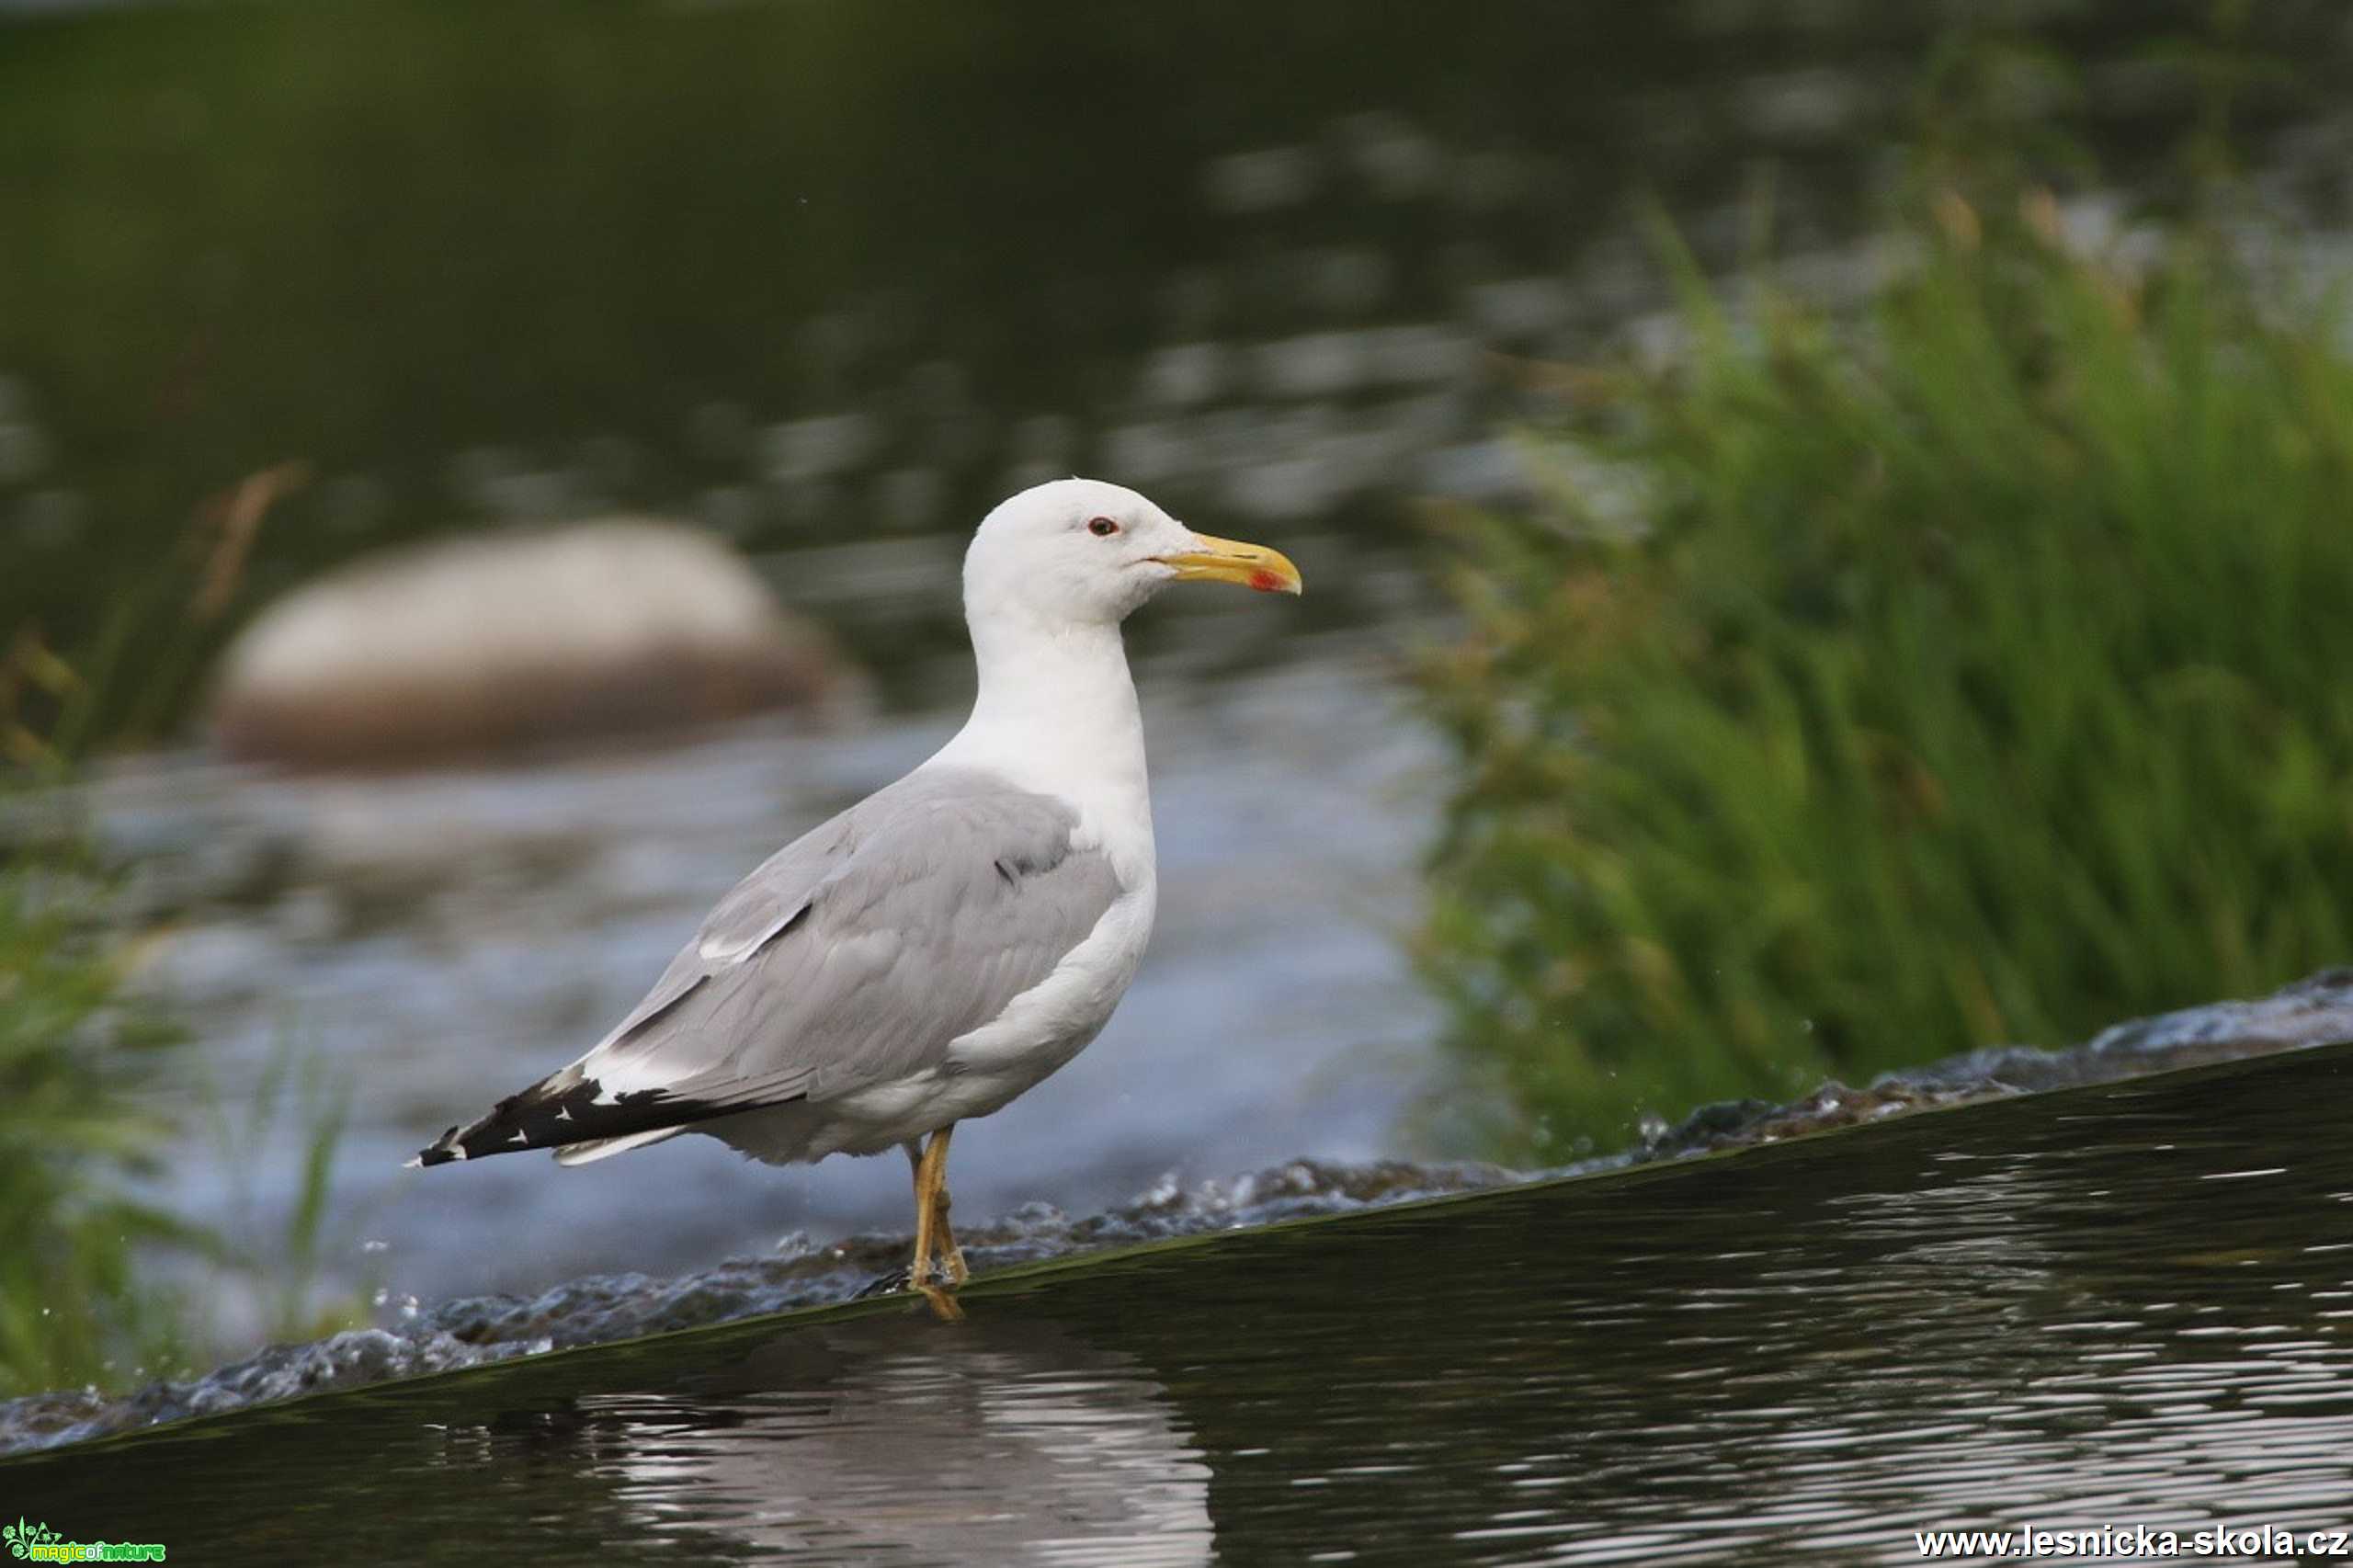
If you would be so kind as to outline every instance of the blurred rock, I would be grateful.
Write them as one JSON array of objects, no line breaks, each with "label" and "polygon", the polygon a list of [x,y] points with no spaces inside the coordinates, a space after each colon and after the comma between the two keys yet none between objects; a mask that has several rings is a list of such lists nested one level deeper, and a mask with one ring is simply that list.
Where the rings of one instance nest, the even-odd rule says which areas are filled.
[{"label": "blurred rock", "polygon": [[712,536],[665,522],[614,517],[539,532],[460,539],[364,558],[295,590],[263,611],[231,645],[221,665],[210,712],[218,742],[231,756],[301,767],[371,767],[415,766],[601,734],[682,725],[776,707],[815,704],[856,683],[824,633],[784,611],[749,565]]}]

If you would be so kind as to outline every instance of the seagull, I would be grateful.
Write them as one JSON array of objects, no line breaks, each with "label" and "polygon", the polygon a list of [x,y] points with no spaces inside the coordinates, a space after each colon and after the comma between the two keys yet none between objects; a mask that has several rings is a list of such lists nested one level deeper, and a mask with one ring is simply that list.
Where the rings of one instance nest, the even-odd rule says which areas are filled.
[{"label": "seagull", "polygon": [[1209,581],[1298,595],[1301,574],[1279,551],[1194,532],[1132,489],[1077,477],[1034,486],[999,504],[980,524],[963,559],[963,602],[979,678],[971,718],[921,766],[779,849],[722,899],[640,1003],[585,1055],[441,1136],[408,1164],[432,1165],[530,1149],[554,1149],[559,1165],[581,1165],[688,1132],[710,1134],[756,1160],[779,1165],[902,1148],[911,1165],[916,1215],[909,1283],[947,1317],[969,1271],[948,1223],[947,1154],[956,1125],[996,1111],[1074,1058],[1100,1032],[1137,971],[1155,917],[1155,854],[1141,716],[1120,633],[1123,620],[1169,583]]}]

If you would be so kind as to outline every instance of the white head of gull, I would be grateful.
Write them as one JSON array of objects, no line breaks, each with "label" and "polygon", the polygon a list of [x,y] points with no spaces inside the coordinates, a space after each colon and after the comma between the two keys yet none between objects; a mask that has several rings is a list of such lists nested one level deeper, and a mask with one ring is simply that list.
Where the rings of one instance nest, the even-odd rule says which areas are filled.
[{"label": "white head of gull", "polygon": [[946,1314],[967,1269],[948,1224],[947,1152],[955,1124],[999,1109],[1075,1056],[1101,1030],[1138,969],[1154,921],[1156,874],[1142,724],[1120,630],[1125,619],[1169,583],[1201,579],[1298,594],[1300,574],[1279,551],[1193,532],[1134,490],[1075,477],[1040,485],[1005,500],[981,524],[964,559],[964,603],[979,678],[971,719],[918,768],[781,848],[722,899],[640,1004],[582,1058],[443,1135],[411,1163],[427,1165],[550,1147],[563,1165],[584,1164],[689,1131],[715,1136],[757,1159],[780,1165],[904,1148],[914,1170],[917,1224],[909,1281]]}]

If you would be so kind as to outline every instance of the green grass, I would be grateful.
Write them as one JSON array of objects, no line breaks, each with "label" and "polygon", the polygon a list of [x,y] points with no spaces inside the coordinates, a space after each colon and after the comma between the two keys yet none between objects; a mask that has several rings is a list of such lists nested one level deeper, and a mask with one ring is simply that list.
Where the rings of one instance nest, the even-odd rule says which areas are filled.
[{"label": "green grass", "polygon": [[[221,1350],[215,1301],[231,1290],[252,1299],[274,1337],[307,1337],[365,1319],[358,1302],[332,1300],[320,1289],[333,1153],[344,1124],[342,1097],[317,1062],[282,1046],[263,1075],[232,1098],[218,1089],[195,1096],[189,1115],[168,1115],[140,1083],[190,1043],[160,1008],[135,999],[127,983],[131,939],[111,924],[113,873],[97,860],[70,789],[79,775],[73,755],[91,712],[88,687],[28,632],[0,657],[0,743],[14,768],[0,774],[0,1397],[84,1383],[112,1389],[188,1369]],[[286,1221],[265,1230],[249,1221],[228,1233],[192,1224],[137,1193],[176,1141],[197,1121],[241,1173],[289,1115],[298,1146]]]},{"label": "green grass", "polygon": [[[0,1395],[81,1382],[118,1383],[182,1364],[188,1348],[184,1303],[169,1292],[141,1287],[136,1261],[142,1246],[186,1244],[187,1232],[163,1210],[128,1196],[131,1183],[170,1127],[135,1106],[130,1087],[151,1058],[174,1039],[163,1021],[123,1004],[119,950],[92,923],[97,899],[83,854],[73,839],[14,843],[0,874]],[[12,791],[7,804],[24,806],[28,798]]]},{"label": "green grass", "polygon": [[2068,1041],[2122,1017],[2268,988],[2353,956],[2353,369],[2345,312],[2290,281],[2250,275],[2197,231],[2176,232],[2154,264],[2132,273],[2056,244],[2046,198],[1978,209],[1946,192],[1904,226],[1917,259],[1858,314],[1810,308],[1757,285],[1737,313],[1683,266],[1685,349],[1667,370],[1579,373],[1576,416],[1536,445],[1563,480],[1537,517],[1461,520],[1467,637],[1432,664],[1428,691],[1461,759],[1423,951],[1464,1061],[1501,1079],[1517,1114],[1499,1140],[1511,1154],[1558,1157],[1589,1136],[1620,1142],[1638,1113],[1883,1069],[1993,1041]]}]

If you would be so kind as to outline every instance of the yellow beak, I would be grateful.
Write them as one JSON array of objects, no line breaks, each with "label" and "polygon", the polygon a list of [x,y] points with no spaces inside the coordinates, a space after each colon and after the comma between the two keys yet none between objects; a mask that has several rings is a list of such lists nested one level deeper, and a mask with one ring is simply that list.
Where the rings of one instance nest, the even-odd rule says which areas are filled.
[{"label": "yellow beak", "polygon": [[1175,569],[1176,581],[1216,581],[1241,584],[1260,592],[1302,593],[1302,578],[1294,563],[1281,552],[1267,547],[1204,535],[1196,535],[1202,550],[1154,558]]}]

